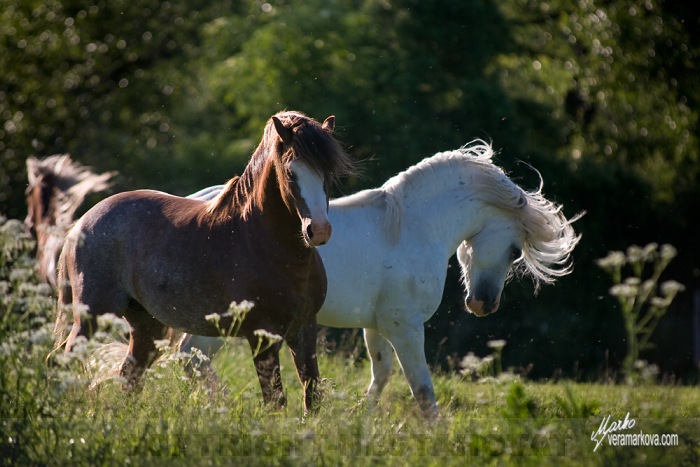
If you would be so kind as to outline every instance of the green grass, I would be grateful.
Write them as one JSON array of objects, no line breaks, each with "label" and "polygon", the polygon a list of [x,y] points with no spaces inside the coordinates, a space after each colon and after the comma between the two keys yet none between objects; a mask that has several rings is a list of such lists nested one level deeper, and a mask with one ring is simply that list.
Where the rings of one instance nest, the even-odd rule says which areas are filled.
[{"label": "green grass", "polygon": [[[53,302],[48,289],[38,284],[24,251],[29,247],[13,240],[19,234],[0,222],[0,298],[0,465],[324,465],[352,465],[366,461],[381,465],[700,465],[700,392],[697,387],[648,384],[634,386],[561,382],[550,384],[522,381],[507,373],[477,382],[453,372],[433,374],[441,418],[433,423],[422,419],[404,377],[397,371],[376,407],[368,405],[363,395],[369,379],[368,361],[357,357],[358,352],[329,352],[322,342],[318,347],[324,396],[317,414],[303,419],[302,393],[288,352],[282,354],[282,372],[289,406],[279,412],[264,406],[247,344],[233,338],[213,363],[220,376],[220,389],[210,392],[201,381],[187,378],[180,362],[173,354],[147,373],[141,393],[129,395],[114,378],[91,388],[87,360],[89,346],[78,347],[71,358],[57,357],[50,366],[45,361],[53,343],[51,337]],[[606,416],[622,420],[628,414],[637,424],[621,433],[677,434],[678,446],[635,447],[602,445],[595,453],[591,437]]]},{"label": "green grass", "polygon": [[[201,382],[188,380],[175,360],[149,372],[141,395],[127,395],[117,381],[108,381],[93,389],[54,369],[47,369],[40,352],[31,352],[25,360],[18,355],[3,368],[3,416],[0,445],[2,464],[147,464],[153,462],[187,465],[195,463],[238,464],[244,461],[266,464],[353,464],[361,459],[389,465],[421,463],[427,465],[462,464],[496,465],[505,464],[608,465],[612,463],[656,465],[697,465],[699,456],[700,396],[697,388],[647,385],[640,387],[569,383],[547,384],[502,380],[478,383],[450,374],[434,375],[436,390],[442,417],[433,424],[422,419],[402,374],[396,374],[377,407],[368,407],[362,395],[369,376],[368,363],[333,355],[319,356],[325,394],[318,414],[302,419],[302,393],[289,357],[285,352],[282,371],[290,405],[279,412],[262,405],[258,384],[246,344],[235,340],[214,363],[221,376],[222,389],[211,394]],[[678,447],[618,447],[602,445],[596,453],[590,437],[606,414],[621,420],[628,411],[637,424],[629,433],[679,434]]]}]

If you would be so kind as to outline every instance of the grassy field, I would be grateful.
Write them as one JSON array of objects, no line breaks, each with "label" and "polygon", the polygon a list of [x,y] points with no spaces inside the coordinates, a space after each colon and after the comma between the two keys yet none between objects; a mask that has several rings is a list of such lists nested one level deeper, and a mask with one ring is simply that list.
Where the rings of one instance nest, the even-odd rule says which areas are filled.
[{"label": "grassy field", "polygon": [[[368,362],[348,343],[339,351],[330,352],[322,341],[318,347],[324,394],[318,414],[303,419],[302,392],[287,351],[283,355],[283,377],[289,405],[279,412],[264,406],[247,344],[233,338],[213,363],[220,376],[220,388],[212,392],[198,379],[189,379],[183,370],[182,356],[171,352],[161,363],[148,371],[141,394],[124,393],[120,382],[111,378],[92,388],[91,345],[79,346],[69,358],[57,357],[50,366],[45,359],[53,345],[52,330],[53,299],[49,288],[38,283],[17,225],[0,224],[0,465],[353,465],[370,462],[381,465],[700,465],[700,391],[695,387],[648,384],[634,386],[561,382],[550,384],[527,381],[505,372],[494,377],[474,378],[453,373],[435,373],[434,380],[441,416],[435,423],[422,419],[403,376],[396,373],[377,406],[369,406],[363,396],[369,377]],[[109,341],[122,334],[117,323],[108,321],[92,342]],[[613,430],[618,445],[610,445],[610,438],[596,433],[602,427]],[[621,445],[633,443],[673,443],[657,446]]]},{"label": "grassy field", "polygon": [[[45,367],[43,345],[34,345],[32,352],[3,356],[2,385],[1,464],[145,465],[153,462],[181,465],[203,464],[344,465],[369,460],[387,466],[420,463],[427,465],[463,464],[494,465],[698,465],[700,454],[700,394],[697,388],[648,385],[640,387],[572,383],[542,384],[518,381],[508,375],[478,383],[453,374],[435,375],[436,391],[442,415],[437,422],[427,422],[420,417],[403,376],[397,374],[377,407],[368,407],[362,395],[368,379],[368,362],[338,355],[323,355],[320,360],[325,395],[318,414],[303,420],[301,408],[302,394],[289,357],[285,354],[283,373],[290,403],[286,409],[274,412],[263,404],[247,346],[235,340],[214,363],[221,375],[221,389],[210,393],[201,382],[187,379],[178,360],[172,358],[150,371],[141,395],[127,395],[115,379],[91,389],[78,357],[61,370]],[[617,433],[659,435],[676,434],[677,446],[610,446],[606,440],[594,453],[596,443],[590,439],[606,416],[622,421],[628,413],[635,426]]]}]

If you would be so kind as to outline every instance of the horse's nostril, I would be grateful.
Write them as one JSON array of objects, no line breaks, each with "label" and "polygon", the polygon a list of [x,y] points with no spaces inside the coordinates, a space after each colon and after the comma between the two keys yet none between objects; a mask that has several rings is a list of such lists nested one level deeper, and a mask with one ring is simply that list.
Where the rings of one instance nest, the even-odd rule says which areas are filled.
[{"label": "horse's nostril", "polygon": [[307,227],[306,232],[309,239],[313,239],[314,233],[313,234],[313,229],[311,225],[310,225],[308,226]]}]

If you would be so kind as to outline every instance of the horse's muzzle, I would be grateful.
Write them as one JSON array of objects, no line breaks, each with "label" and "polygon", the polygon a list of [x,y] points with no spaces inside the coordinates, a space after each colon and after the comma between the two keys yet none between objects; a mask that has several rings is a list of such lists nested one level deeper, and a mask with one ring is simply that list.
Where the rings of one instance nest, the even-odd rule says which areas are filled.
[{"label": "horse's muzzle", "polygon": [[473,296],[468,296],[465,300],[465,305],[468,311],[469,311],[478,317],[483,317],[489,314],[494,312],[498,309],[500,302],[500,297],[498,297],[494,300],[478,300],[472,297]]},{"label": "horse's muzzle", "polygon": [[309,245],[314,247],[326,244],[329,241],[332,234],[332,226],[330,222],[326,221],[320,221],[316,222],[311,220],[304,230],[307,241]]}]

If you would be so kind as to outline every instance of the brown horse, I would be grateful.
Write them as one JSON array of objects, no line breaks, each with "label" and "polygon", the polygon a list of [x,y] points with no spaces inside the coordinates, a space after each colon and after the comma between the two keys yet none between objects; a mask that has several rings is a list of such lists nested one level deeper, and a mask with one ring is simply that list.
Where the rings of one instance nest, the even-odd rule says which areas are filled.
[{"label": "brown horse", "polygon": [[[119,371],[129,386],[136,385],[144,371],[159,354],[153,341],[164,337],[167,327],[201,335],[216,336],[233,325],[233,318],[225,313],[232,302],[251,301],[254,305],[243,321],[238,334],[246,337],[254,350],[258,344],[257,329],[281,336],[290,348],[304,392],[305,411],[313,406],[319,374],[316,358],[316,314],[324,301],[327,287],[325,271],[315,247],[328,241],[332,229],[327,217],[329,185],[336,177],[352,173],[353,163],[333,137],[334,117],[328,117],[322,125],[298,112],[282,112],[269,119],[262,139],[242,175],[231,180],[218,197],[206,202],[145,190],[121,193],[100,202],[84,215],[68,234],[59,263],[59,315],[56,323],[57,347],[63,343],[66,309],[69,303],[87,305],[93,330],[98,314],[113,313],[127,319],[131,329],[128,354]],[[253,357],[265,402],[286,403],[279,372],[280,341]],[[74,323],[65,345],[69,351],[77,335],[88,335],[88,328],[81,326],[80,307],[73,307]],[[220,313],[219,328],[207,316]]]},{"label": "brown horse", "polygon": [[25,192],[28,210],[25,224],[37,242],[37,259],[39,276],[56,290],[56,261],[63,245],[64,239],[77,211],[81,206],[87,195],[108,189],[116,172],[108,172],[101,174],[94,173],[91,168],[72,161],[68,154],[57,154],[41,160],[30,156],[26,162],[28,177],[28,186]]}]

